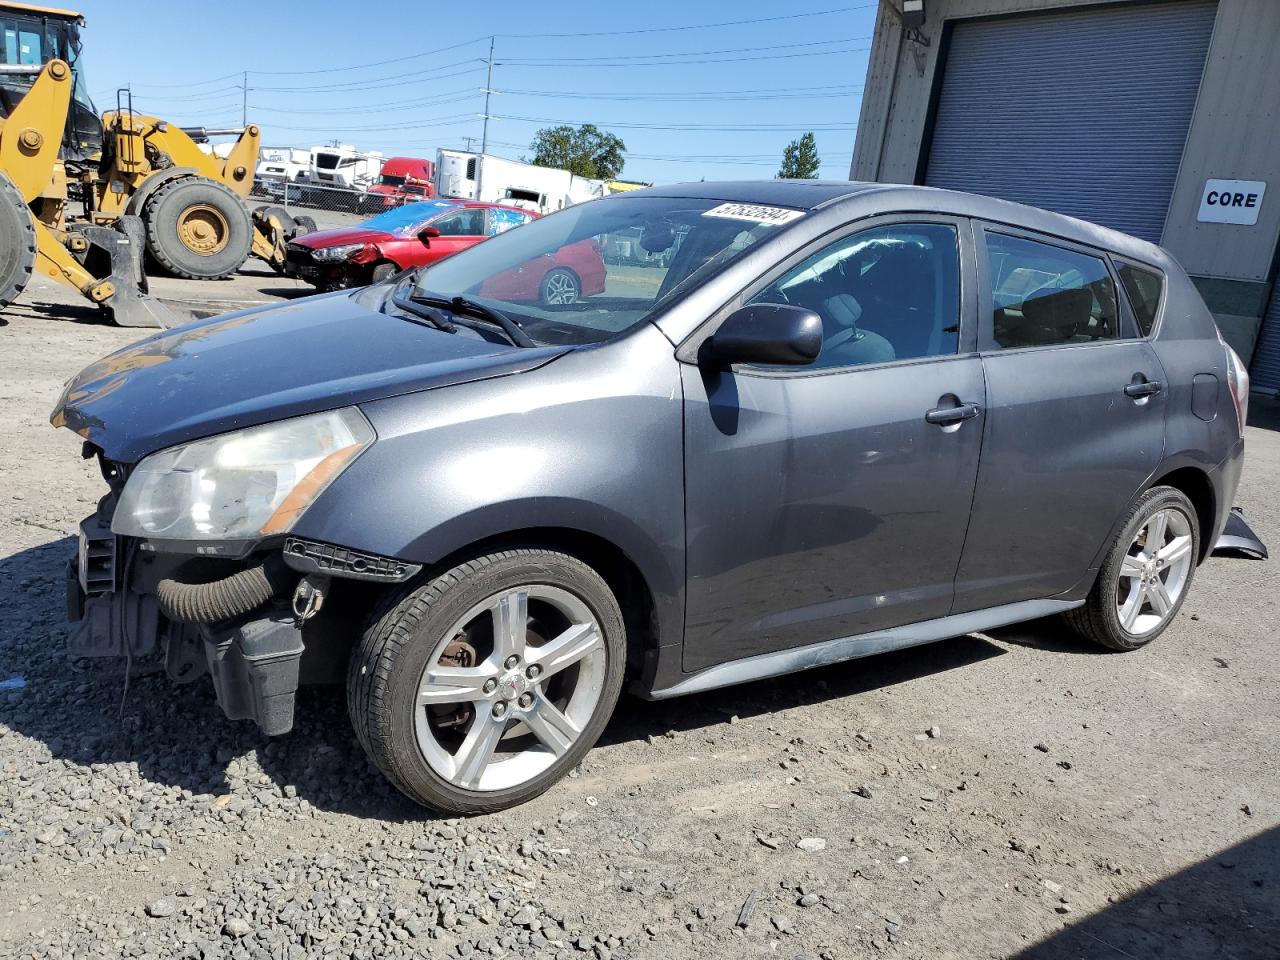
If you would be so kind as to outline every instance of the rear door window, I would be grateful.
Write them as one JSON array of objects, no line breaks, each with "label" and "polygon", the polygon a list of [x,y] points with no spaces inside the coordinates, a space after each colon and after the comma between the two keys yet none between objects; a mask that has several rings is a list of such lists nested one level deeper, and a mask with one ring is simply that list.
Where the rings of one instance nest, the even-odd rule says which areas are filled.
[{"label": "rear door window", "polygon": [[466,208],[446,215],[432,221],[431,225],[437,228],[442,236],[484,236],[485,208]]},{"label": "rear door window", "polygon": [[1158,272],[1126,262],[1117,262],[1117,271],[1142,335],[1149,336],[1154,328],[1163,292],[1163,278]]},{"label": "rear door window", "polygon": [[991,295],[991,328],[988,345],[1000,349],[1079,344],[1115,339],[1120,335],[1116,287],[1105,261],[1101,257],[1021,237],[987,232],[986,243]]}]

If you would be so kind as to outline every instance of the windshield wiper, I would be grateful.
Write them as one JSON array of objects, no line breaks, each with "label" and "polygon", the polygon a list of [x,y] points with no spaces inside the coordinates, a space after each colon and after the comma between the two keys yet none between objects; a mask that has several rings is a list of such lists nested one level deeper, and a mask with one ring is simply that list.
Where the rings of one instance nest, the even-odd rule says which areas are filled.
[{"label": "windshield wiper", "polygon": [[457,333],[457,327],[437,309],[429,305],[416,303],[397,294],[393,294],[392,301],[397,308],[411,315],[411,318],[419,319],[440,330],[447,333]]},{"label": "windshield wiper", "polygon": [[537,343],[528,336],[517,322],[500,311],[473,300],[460,296],[444,297],[427,293],[410,295],[409,300],[414,303],[448,310],[455,314],[469,314],[499,327],[514,346],[525,347],[536,347]]}]

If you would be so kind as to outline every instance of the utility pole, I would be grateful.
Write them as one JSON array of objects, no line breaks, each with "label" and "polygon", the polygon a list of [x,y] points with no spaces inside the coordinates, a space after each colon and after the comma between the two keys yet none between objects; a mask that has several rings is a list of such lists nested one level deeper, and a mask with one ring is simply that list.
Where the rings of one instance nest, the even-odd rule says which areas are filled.
[{"label": "utility pole", "polygon": [[247,127],[247,71],[244,71],[242,77],[242,127]]},{"label": "utility pole", "polygon": [[476,138],[472,136],[463,136],[465,147],[466,152],[471,152],[473,143]]},{"label": "utility pole", "polygon": [[487,142],[492,81],[494,43],[495,37],[491,36],[488,64],[487,81],[486,81],[481,154],[487,154]]}]

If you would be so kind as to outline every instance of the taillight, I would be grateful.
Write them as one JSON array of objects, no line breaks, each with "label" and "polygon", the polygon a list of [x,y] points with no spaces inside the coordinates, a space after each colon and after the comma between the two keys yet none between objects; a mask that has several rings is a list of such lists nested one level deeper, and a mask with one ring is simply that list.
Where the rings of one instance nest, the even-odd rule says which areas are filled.
[{"label": "taillight", "polygon": [[1228,362],[1227,379],[1229,389],[1237,417],[1239,434],[1243,439],[1245,426],[1247,419],[1250,384],[1249,375],[1243,363],[1235,351],[1224,342]]}]

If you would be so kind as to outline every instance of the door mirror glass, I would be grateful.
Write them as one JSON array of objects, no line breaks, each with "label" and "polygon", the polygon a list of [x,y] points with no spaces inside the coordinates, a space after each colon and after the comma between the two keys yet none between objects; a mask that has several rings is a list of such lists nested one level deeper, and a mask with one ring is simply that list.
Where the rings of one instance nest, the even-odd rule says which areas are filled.
[{"label": "door mirror glass", "polygon": [[742,307],[730,314],[711,338],[704,343],[701,352],[702,357],[715,365],[728,366],[737,363],[791,365],[796,366],[812,363],[822,350],[823,330],[822,320],[816,312],[802,307],[783,304],[758,303]]}]

